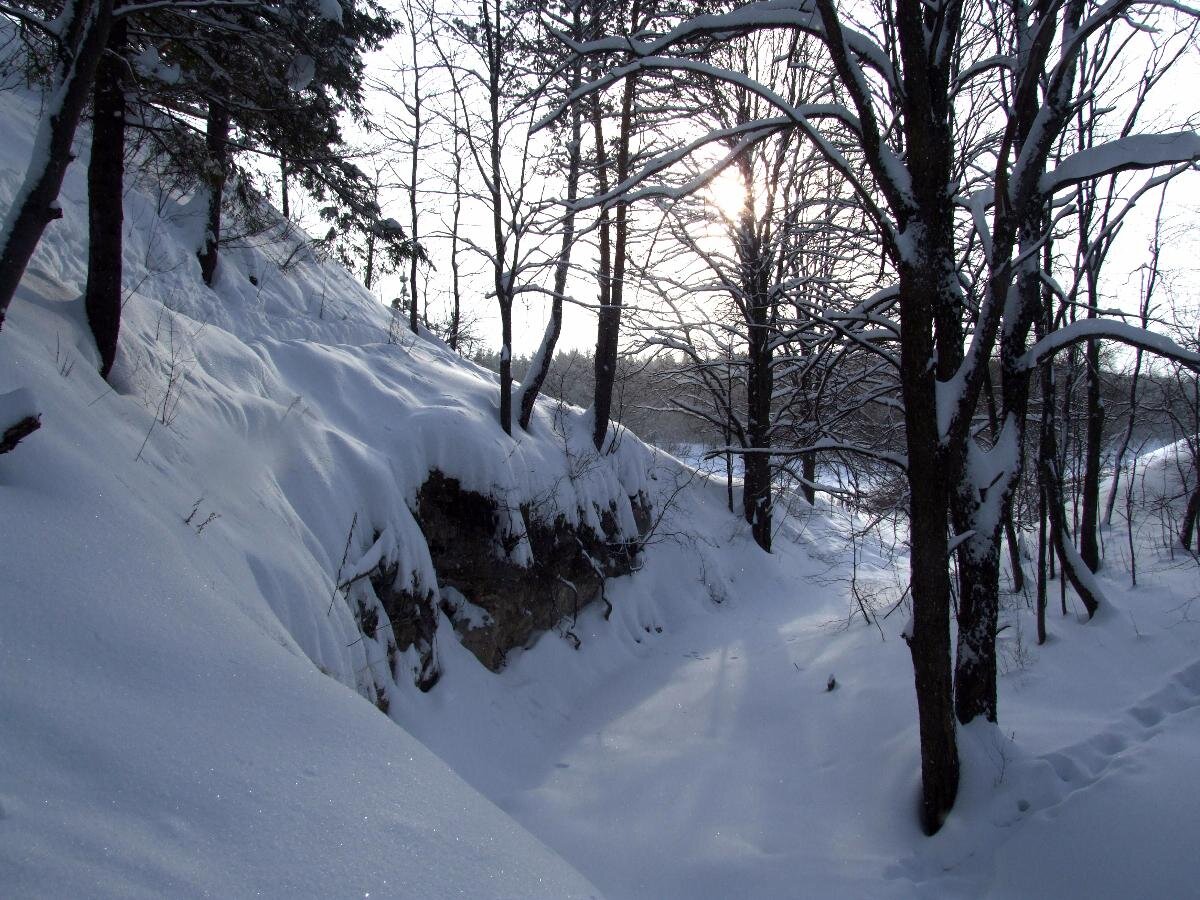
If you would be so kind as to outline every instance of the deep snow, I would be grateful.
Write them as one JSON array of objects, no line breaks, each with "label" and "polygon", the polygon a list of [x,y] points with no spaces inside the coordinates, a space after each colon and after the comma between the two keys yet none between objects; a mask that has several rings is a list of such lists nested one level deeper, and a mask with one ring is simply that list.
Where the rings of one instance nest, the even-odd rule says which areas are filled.
[{"label": "deep snow", "polygon": [[[1197,890],[1200,813],[1193,772],[1200,731],[1200,614],[1195,560],[1163,551],[1153,521],[1139,531],[1139,588],[1129,589],[1113,531],[1103,583],[1112,605],[1090,624],[1052,612],[1050,644],[1033,647],[1032,614],[1018,597],[1006,617],[1000,726],[964,729],[962,798],[941,834],[929,840],[918,831],[915,705],[901,609],[875,627],[851,616],[846,513],[825,507],[784,520],[773,556],[762,554],[724,505],[724,489],[626,435],[612,457],[589,457],[585,415],[544,402],[531,434],[510,440],[495,426],[495,381],[427,337],[387,343],[388,313],[338,268],[307,260],[280,272],[291,246],[267,241],[226,253],[215,292],[202,287],[193,253],[197,215],[184,198],[161,199],[150,181],[128,190],[125,325],[113,392],[99,380],[80,305],[86,241],[83,168],[74,166],[63,191],[64,220],[51,226],[0,335],[0,395],[27,388],[0,409],[38,408],[44,427],[0,462],[0,895],[19,897],[231,896],[536,897],[1190,896]],[[433,466],[477,489],[588,520],[609,499],[645,490],[664,514],[638,574],[610,582],[611,620],[593,606],[572,627],[581,649],[552,631],[495,676],[440,629],[441,682],[427,695],[412,687],[409,659],[389,673],[380,643],[362,641],[335,582],[385,552],[428,587],[435,579],[407,503]],[[0,196],[18,185],[37,107],[13,91],[0,96]],[[869,541],[858,551],[866,584],[885,610],[897,596],[896,567]],[[367,701],[381,686],[390,701],[390,721]]]}]

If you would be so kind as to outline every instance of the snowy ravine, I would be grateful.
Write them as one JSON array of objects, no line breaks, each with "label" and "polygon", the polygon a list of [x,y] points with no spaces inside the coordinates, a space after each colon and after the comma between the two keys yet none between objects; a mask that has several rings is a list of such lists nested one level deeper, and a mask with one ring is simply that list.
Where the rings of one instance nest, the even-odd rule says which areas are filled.
[{"label": "snowy ravine", "polygon": [[[874,627],[853,619],[843,515],[824,509],[783,518],[775,554],[763,555],[724,504],[724,489],[625,435],[616,454],[589,461],[585,415],[541,402],[530,433],[510,440],[497,427],[495,380],[424,336],[388,343],[388,313],[340,269],[305,259],[283,271],[287,241],[227,251],[213,291],[202,286],[194,253],[198,212],[139,181],[127,190],[124,328],[112,390],[99,379],[81,307],[86,239],[84,171],[77,162],[65,182],[62,219],[47,231],[0,338],[0,412],[40,411],[43,427],[0,461],[0,897],[871,897],[1192,896],[1200,879],[1200,805],[1193,787],[1200,736],[1200,633],[1196,563],[1158,553],[1153,522],[1140,531],[1139,589],[1129,590],[1114,532],[1104,587],[1111,604],[1092,623],[1051,615],[1052,642],[1035,648],[1031,614],[1017,597],[1005,623],[999,728],[974,726],[963,733],[964,783],[956,810],[938,837],[923,838],[917,823],[916,705],[901,610]],[[586,521],[597,505],[643,491],[663,514],[636,575],[609,581],[610,620],[593,604],[562,634],[550,631],[496,675],[481,667],[442,618],[435,643],[443,677],[428,694],[415,688],[406,655],[388,672],[382,646],[363,639],[336,582],[371,552],[386,552],[424,583],[435,578],[409,506],[433,468],[515,507],[528,502]],[[13,92],[0,94],[0,201],[20,184],[37,105]],[[898,594],[893,567],[867,542],[861,575],[886,608]],[[387,716],[367,700],[381,683],[389,690]]]}]

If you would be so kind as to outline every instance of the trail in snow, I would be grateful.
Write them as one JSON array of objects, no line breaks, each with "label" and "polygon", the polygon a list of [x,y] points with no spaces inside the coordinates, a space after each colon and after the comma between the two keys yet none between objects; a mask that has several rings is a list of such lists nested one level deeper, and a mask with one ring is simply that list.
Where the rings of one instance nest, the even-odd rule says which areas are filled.
[{"label": "trail in snow", "polygon": [[[803,594],[748,597],[721,614],[703,617],[659,644],[641,664],[600,687],[565,727],[562,743],[541,784],[500,804],[613,897],[850,896],[903,896],[905,888],[880,885],[882,867],[907,848],[912,828],[902,809],[879,807],[879,772],[857,770],[855,734],[892,735],[882,739],[888,753],[911,758],[912,705],[882,696],[893,686],[879,683],[872,671],[831,671],[827,614],[805,614]],[[904,644],[879,648],[879,634],[863,629],[847,640],[889,653],[905,653]],[[904,795],[905,785],[883,785],[882,793]],[[828,675],[836,674],[839,687],[827,692]]]}]

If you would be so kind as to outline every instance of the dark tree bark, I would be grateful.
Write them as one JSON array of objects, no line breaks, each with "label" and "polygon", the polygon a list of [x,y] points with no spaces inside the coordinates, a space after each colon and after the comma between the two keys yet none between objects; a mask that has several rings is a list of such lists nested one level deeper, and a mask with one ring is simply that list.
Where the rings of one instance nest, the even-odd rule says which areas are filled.
[{"label": "dark tree bark", "polygon": [[72,159],[71,146],[84,107],[91,92],[97,67],[107,44],[112,22],[113,0],[69,0],[57,23],[64,31],[52,78],[51,100],[38,127],[34,155],[0,232],[0,327],[26,268],[46,227],[62,214],[56,203],[66,170]]},{"label": "dark tree bark", "polygon": [[902,379],[908,419],[907,442],[910,485],[924,485],[910,493],[911,582],[913,601],[913,621],[909,645],[913,662],[921,747],[922,791],[921,820],[926,833],[937,832],[953,805],[960,779],[953,709],[949,624],[951,588],[948,571],[947,502],[944,465],[936,449],[938,444],[934,373],[925,363],[933,356],[932,318],[918,278],[902,270],[901,295],[913,300],[906,306],[902,298]]},{"label": "dark tree bark", "polygon": [[1038,523],[1038,547],[1036,601],[1036,634],[1038,646],[1045,644],[1047,637],[1046,623],[1047,593],[1047,546],[1048,540],[1046,514],[1046,501],[1045,492],[1039,488]]},{"label": "dark tree bark", "polygon": [[284,218],[290,220],[290,202],[289,179],[289,170],[286,155],[281,154],[279,159],[280,165],[281,207],[281,212]]},{"label": "dark tree bark", "polygon": [[771,306],[768,281],[769,273],[759,247],[743,249],[743,284],[746,291],[747,347],[747,430],[751,452],[743,455],[743,512],[757,544],[767,552],[771,551],[772,525],[771,464],[769,451],[771,446],[771,402],[774,392],[771,338]]},{"label": "dark tree bark", "polygon": [[205,139],[207,155],[207,197],[206,229],[201,248],[198,253],[202,277],[206,285],[212,286],[217,264],[222,221],[222,202],[229,169],[229,154],[230,114],[219,102],[210,100],[207,116]]},{"label": "dark tree bark", "polygon": [[[1002,426],[993,426],[995,442],[1006,440],[1002,428],[1011,430],[1006,439],[1012,441],[1013,469],[1006,485],[979,486],[965,470],[960,474],[952,506],[953,520],[958,533],[974,532],[957,556],[960,579],[958,618],[959,627],[955,671],[955,709],[959,722],[966,724],[980,717],[995,723],[998,714],[996,641],[999,609],[1000,540],[1002,531],[1007,528],[1015,578],[1020,576],[1020,563],[1012,521],[1012,487],[1020,476],[1031,373],[1019,363],[1031,331],[1041,317],[1042,280],[1035,264],[1045,221],[1042,208],[1034,203],[1024,213],[1019,232],[1020,254],[1030,261],[1017,273],[1015,286],[1010,290],[1008,276],[993,280],[989,286],[994,304],[1014,289],[1020,309],[1000,338],[1001,410]],[[1000,508],[992,519],[980,513],[992,490],[1008,491],[1000,499]]]},{"label": "dark tree bark", "polygon": [[[949,497],[946,474],[948,467],[937,425],[936,368],[928,363],[936,358],[934,328],[937,312],[950,298],[942,296],[947,287],[941,274],[942,249],[949,246],[949,203],[937,203],[937,194],[945,194],[946,181],[935,174],[922,186],[932,192],[926,209],[933,215],[916,230],[925,240],[916,259],[900,265],[901,383],[906,413],[906,443],[910,492],[910,569],[913,618],[908,642],[913,662],[920,734],[922,781],[921,822],[928,835],[940,829],[956,798],[960,772],[955,729],[950,637],[951,585],[948,567],[949,547],[947,528]],[[919,149],[921,157],[936,160],[931,147]]]},{"label": "dark tree bark", "polygon": [[1180,533],[1181,545],[1188,550],[1192,550],[1192,544],[1198,521],[1200,517],[1200,485],[1191,494],[1184,515]]},{"label": "dark tree bark", "polygon": [[[595,368],[593,443],[597,450],[602,452],[610,423],[616,375],[628,234],[628,208],[621,204],[616,210],[612,226],[613,238],[611,265],[611,278],[606,291],[602,288],[598,321]],[[625,81],[622,103],[616,167],[616,183],[621,183],[629,176],[635,77]],[[603,302],[607,294],[607,303]]]},{"label": "dark tree bark", "polygon": [[[1086,426],[1084,452],[1084,471],[1081,492],[1081,506],[1079,532],[1081,558],[1090,571],[1095,572],[1099,569],[1100,561],[1098,533],[1099,525],[1099,494],[1103,422],[1103,410],[1101,398],[1100,361],[1100,341],[1089,341],[1086,348]],[[1093,300],[1089,302],[1088,317],[1095,318],[1097,313]]]},{"label": "dark tree bark", "polygon": [[451,350],[458,351],[460,340],[461,316],[461,285],[459,259],[459,231],[462,207],[462,170],[463,164],[459,141],[461,140],[456,119],[454,129],[452,158],[453,174],[453,191],[452,220],[450,239],[450,259],[452,307],[448,338],[448,344]]},{"label": "dark tree bark", "polygon": [[88,171],[89,230],[88,272],[85,293],[85,307],[90,327],[100,353],[100,376],[108,379],[116,357],[120,325],[122,294],[123,194],[126,98],[123,83],[125,65],[126,25],[122,18],[114,24],[110,32],[107,52],[99,63],[93,97],[93,134]]},{"label": "dark tree bark", "polygon": [[414,334],[419,333],[418,273],[419,255],[417,251],[419,230],[418,189],[419,161],[423,126],[421,82],[422,66],[417,62],[419,35],[410,7],[409,26],[413,64],[410,74],[412,82],[412,103],[411,107],[413,118],[411,134],[412,146],[408,192],[410,219],[410,239],[414,248],[409,260],[409,271],[408,276],[411,301],[409,327]]},{"label": "dark tree bark", "polygon": [[811,507],[815,502],[816,456],[812,453],[806,453],[801,455],[801,472],[803,480],[801,487],[803,497]]}]

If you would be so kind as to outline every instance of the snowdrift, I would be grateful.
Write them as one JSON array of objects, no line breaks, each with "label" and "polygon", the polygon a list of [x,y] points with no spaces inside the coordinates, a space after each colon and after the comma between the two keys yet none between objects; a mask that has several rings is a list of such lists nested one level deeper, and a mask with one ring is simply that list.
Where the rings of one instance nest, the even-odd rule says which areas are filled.
[{"label": "snowdrift", "polygon": [[[494,499],[511,516],[536,503],[569,522],[601,529],[606,511],[621,534],[638,535],[629,497],[644,490],[650,452],[634,440],[586,471],[572,471],[564,448],[583,436],[578,411],[541,406],[531,435],[510,439],[496,425],[494,381],[427,336],[390,337],[387,311],[338,267],[315,259],[280,229],[225,252],[213,291],[202,285],[195,255],[198,217],[191,198],[165,196],[150,176],[132,180],[126,196],[124,325],[112,389],[101,380],[80,300],[86,275],[86,190],[83,160],[71,167],[61,199],[65,217],[50,228],[25,278],[0,341],[0,389],[5,415],[29,405],[41,414],[41,429],[1,461],[0,752],[0,892],[8,896],[342,896],[590,896],[595,889],[376,710],[412,687],[417,649],[401,654],[387,629],[362,630],[365,605],[379,603],[361,574],[385,559],[406,588],[433,593],[439,584],[412,510],[418,488],[434,470]],[[1,95],[0,199],[10,198],[23,170],[37,114],[36,102],[11,91]],[[529,564],[531,551],[514,525],[514,564]]]}]

